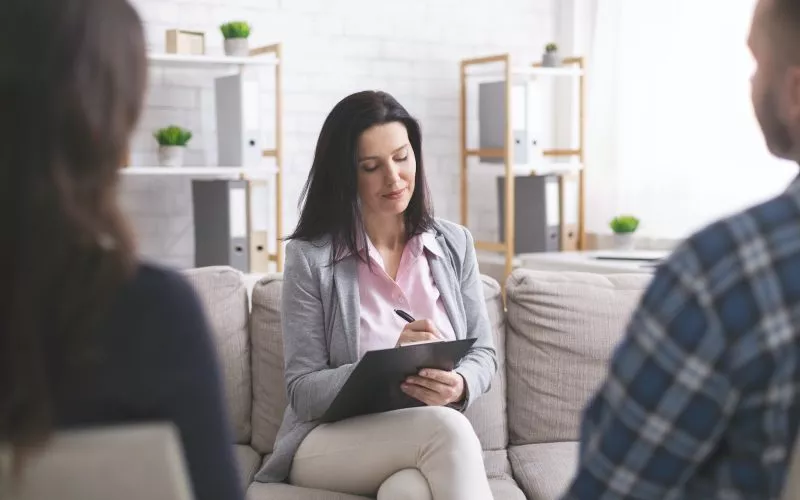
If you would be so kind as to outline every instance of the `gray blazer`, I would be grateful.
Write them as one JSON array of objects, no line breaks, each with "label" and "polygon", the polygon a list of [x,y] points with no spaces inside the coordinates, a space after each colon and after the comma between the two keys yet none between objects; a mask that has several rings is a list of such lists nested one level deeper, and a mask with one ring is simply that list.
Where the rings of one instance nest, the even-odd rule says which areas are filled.
[{"label": "gray blazer", "polygon": [[[346,257],[333,266],[329,266],[332,247],[329,242],[309,242],[294,240],[287,245],[282,296],[282,317],[285,364],[285,379],[289,403],[277,436],[273,453],[255,477],[258,482],[283,482],[288,476],[294,455],[302,441],[316,425],[358,362],[360,315],[357,271],[358,259],[355,255]],[[446,258],[428,254],[431,271],[457,339],[476,337],[476,342],[455,370],[465,378],[468,396],[464,410],[489,389],[490,383],[497,369],[497,359],[471,234],[461,226],[437,219],[433,230]]]}]

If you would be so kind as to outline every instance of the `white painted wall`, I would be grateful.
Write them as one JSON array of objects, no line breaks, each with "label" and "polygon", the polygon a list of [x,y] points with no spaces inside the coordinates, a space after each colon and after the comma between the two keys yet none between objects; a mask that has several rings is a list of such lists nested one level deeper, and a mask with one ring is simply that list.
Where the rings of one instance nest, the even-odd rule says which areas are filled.
[{"label": "white painted wall", "polygon": [[[132,0],[145,21],[151,50],[163,51],[165,30],[176,28],[206,31],[208,52],[221,53],[222,39],[217,27],[226,20],[245,19],[253,25],[252,43],[259,45],[283,41],[285,56],[285,126],[284,226],[288,232],[297,221],[297,199],[309,169],[319,128],[333,104],[350,93],[368,88],[389,91],[421,121],[425,161],[438,215],[457,221],[459,216],[458,151],[458,62],[462,58],[509,52],[523,60],[537,60],[545,43],[556,37],[556,0],[415,0],[408,2],[344,0]],[[194,71],[154,70],[147,108],[131,152],[134,164],[155,164],[156,145],[150,134],[156,128],[175,121],[195,131],[186,164],[214,164],[216,153],[212,74]],[[193,227],[189,179],[125,178],[121,191],[125,207],[131,216],[144,254],[165,263],[185,268],[193,265]],[[496,239],[495,185],[491,183],[473,187],[471,212],[482,216],[473,218],[476,237]],[[264,121],[271,123],[270,104],[264,106]],[[265,129],[265,136],[271,137],[272,129]],[[266,91],[272,85],[266,77]]]},{"label": "white painted wall", "polygon": [[[751,17],[756,0],[678,0],[668,3],[658,0],[564,0],[575,5],[574,20],[576,42],[581,40],[591,60],[588,120],[587,230],[609,234],[608,221],[619,213],[634,213],[642,219],[640,237],[682,239],[714,220],[779,194],[797,174],[797,165],[776,159],[769,154],[751,105],[749,80],[755,66],[746,44]],[[697,40],[705,39],[700,58],[688,55],[698,52]]]}]

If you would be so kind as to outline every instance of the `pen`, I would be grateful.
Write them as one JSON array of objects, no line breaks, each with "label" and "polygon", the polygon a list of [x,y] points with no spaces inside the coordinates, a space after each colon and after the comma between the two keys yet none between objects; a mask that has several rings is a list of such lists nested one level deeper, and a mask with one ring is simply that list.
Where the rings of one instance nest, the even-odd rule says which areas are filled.
[{"label": "pen", "polygon": [[404,311],[399,309],[395,309],[394,312],[399,316],[406,321],[410,323],[415,321],[415,319],[409,314]]}]

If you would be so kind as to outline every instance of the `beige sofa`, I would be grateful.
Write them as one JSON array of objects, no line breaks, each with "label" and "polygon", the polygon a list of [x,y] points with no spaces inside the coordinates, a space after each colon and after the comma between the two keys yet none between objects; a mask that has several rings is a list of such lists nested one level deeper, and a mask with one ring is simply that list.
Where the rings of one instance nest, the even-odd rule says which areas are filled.
[{"label": "beige sofa", "polygon": [[[604,276],[573,273],[547,273],[517,269],[507,282],[507,311],[504,311],[499,284],[490,278],[482,278],[501,366],[490,390],[466,412],[483,446],[486,471],[496,500],[556,499],[568,484],[576,464],[579,423],[583,407],[605,372],[607,360],[651,275],[626,275]],[[254,285],[250,306],[243,276],[228,268],[217,267],[192,270],[185,272],[202,299],[213,327],[224,372],[228,407],[235,429],[235,449],[249,500],[343,500],[363,497],[299,488],[284,484],[263,484],[251,480],[272,449],[287,401],[284,388],[280,312],[282,276],[278,274],[267,276]]]}]

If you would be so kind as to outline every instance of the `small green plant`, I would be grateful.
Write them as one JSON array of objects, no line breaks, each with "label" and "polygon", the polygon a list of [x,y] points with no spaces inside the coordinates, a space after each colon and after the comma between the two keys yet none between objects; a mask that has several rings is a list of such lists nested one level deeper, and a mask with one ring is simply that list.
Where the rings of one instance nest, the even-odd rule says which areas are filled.
[{"label": "small green plant", "polygon": [[248,38],[251,31],[251,27],[247,22],[241,21],[233,21],[221,25],[220,28],[225,39],[229,39]]},{"label": "small green plant", "polygon": [[616,217],[610,222],[610,226],[613,232],[618,234],[631,233],[636,231],[640,222],[639,219],[631,215],[621,215]]},{"label": "small green plant", "polygon": [[548,43],[545,48],[546,52],[549,53],[557,52],[558,48],[557,44],[553,43]]},{"label": "small green plant", "polygon": [[192,132],[175,125],[172,125],[167,127],[159,129],[153,134],[155,138],[160,146],[186,146],[186,145],[192,137]]}]

